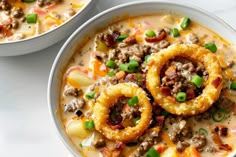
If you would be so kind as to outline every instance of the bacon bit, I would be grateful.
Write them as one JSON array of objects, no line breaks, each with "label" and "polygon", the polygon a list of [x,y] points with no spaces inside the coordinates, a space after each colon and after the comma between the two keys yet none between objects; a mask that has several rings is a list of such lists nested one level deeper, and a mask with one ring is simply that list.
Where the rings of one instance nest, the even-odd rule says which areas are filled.
[{"label": "bacon bit", "polygon": [[232,149],[232,147],[227,144],[221,144],[219,147],[220,150],[231,151]]},{"label": "bacon bit", "polygon": [[176,73],[176,66],[171,66],[165,71],[165,75],[171,79],[171,78],[175,77]]},{"label": "bacon bit", "polygon": [[131,45],[131,44],[135,44],[136,43],[136,39],[134,35],[132,36],[130,36],[122,41],[125,43]]},{"label": "bacon bit", "polygon": [[120,32],[115,30],[112,32],[112,35],[114,42],[117,40],[120,35]]},{"label": "bacon bit", "polygon": [[102,148],[100,151],[103,157],[118,157],[119,156],[121,152],[124,147],[124,144],[121,142],[117,142],[119,143],[115,143],[114,147],[116,148],[110,148],[110,149],[106,147]]},{"label": "bacon bit", "polygon": [[124,78],[126,73],[123,71],[119,71],[119,72],[115,74],[117,75],[115,75],[118,80],[122,79],[123,78]]},{"label": "bacon bit", "polygon": [[156,148],[157,152],[161,154],[162,153],[168,148],[168,146],[164,144],[157,144],[159,145],[155,145],[154,148],[155,150]]},{"label": "bacon bit", "polygon": [[166,37],[166,33],[163,29],[163,31],[161,31],[160,35],[153,37],[145,37],[145,41],[150,42],[157,42],[162,40]]},{"label": "bacon bit", "polygon": [[232,147],[227,144],[224,144],[220,138],[219,134],[217,133],[218,131],[214,129],[211,131],[212,141],[213,139],[214,143],[219,147],[219,149],[227,151],[231,151],[232,149]]},{"label": "bacon bit", "polygon": [[165,96],[171,96],[171,89],[168,87],[160,87],[160,89],[161,93]]},{"label": "bacon bit", "polygon": [[115,42],[113,36],[110,34],[106,34],[104,37],[105,43],[108,47],[112,47]]},{"label": "bacon bit", "polygon": [[188,89],[186,93],[187,93],[187,100],[195,98],[195,94],[193,89]]},{"label": "bacon bit", "polygon": [[162,127],[164,122],[165,116],[156,116],[155,118],[157,123],[157,127],[158,126]]},{"label": "bacon bit", "polygon": [[14,34],[10,31],[12,30],[7,29],[5,26],[1,25],[0,26],[0,35],[1,33],[4,37],[8,37],[12,35]]},{"label": "bacon bit", "polygon": [[47,12],[39,8],[35,7],[33,8],[33,12],[38,14],[39,15],[45,15],[46,13]]},{"label": "bacon bit", "polygon": [[228,128],[223,125],[217,125],[214,130],[216,131],[214,132],[218,132],[219,136],[224,136],[224,137],[228,135]]},{"label": "bacon bit", "polygon": [[111,125],[111,128],[114,130],[118,130],[124,127],[120,124],[117,125]]},{"label": "bacon bit", "polygon": [[212,81],[212,85],[216,88],[222,83],[222,79],[219,77],[217,78],[216,79]]}]

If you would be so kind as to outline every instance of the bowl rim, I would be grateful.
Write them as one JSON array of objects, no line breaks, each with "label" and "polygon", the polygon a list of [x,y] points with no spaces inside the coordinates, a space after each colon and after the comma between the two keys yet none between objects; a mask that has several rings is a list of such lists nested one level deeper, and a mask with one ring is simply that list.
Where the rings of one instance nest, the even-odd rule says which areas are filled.
[{"label": "bowl rim", "polygon": [[[105,10],[94,16],[87,21],[74,31],[70,36],[65,42],[60,49],[59,52],[56,57],[51,68],[48,81],[47,92],[47,99],[50,117],[51,117],[51,122],[52,122],[57,133],[57,135],[70,152],[72,154],[77,157],[77,156],[82,157],[76,149],[71,142],[67,142],[69,138],[64,134],[62,132],[62,128],[58,124],[57,122],[59,121],[55,111],[53,111],[52,105],[51,103],[53,98],[52,95],[52,87],[56,73],[55,73],[59,66],[58,64],[62,57],[64,50],[69,44],[77,35],[80,32],[88,25],[89,25],[94,22],[93,21],[114,11],[124,7],[129,7],[135,5],[140,5],[148,3],[167,4],[173,5],[185,8],[192,9],[198,12],[202,13],[212,19],[222,24],[223,28],[224,27],[231,32],[236,35],[236,31],[233,27],[228,24],[223,20],[214,14],[206,10],[192,4],[183,2],[178,2],[167,0],[139,0],[141,1],[126,2],[122,4],[117,5]],[[236,149],[234,152],[235,153]]]},{"label": "bowl rim", "polygon": [[48,31],[42,33],[38,35],[27,38],[20,40],[11,41],[5,42],[0,42],[0,46],[2,45],[6,46],[4,45],[8,45],[11,46],[11,44],[15,44],[27,42],[31,40],[37,40],[39,38],[44,38],[42,37],[47,36],[53,33],[54,33],[66,25],[70,25],[68,24],[71,23],[73,20],[74,19],[81,14],[82,14],[83,11],[87,9],[90,5],[96,1],[97,0],[90,0],[89,3],[88,3],[80,10],[74,15],[66,21],[64,22],[60,25]]}]

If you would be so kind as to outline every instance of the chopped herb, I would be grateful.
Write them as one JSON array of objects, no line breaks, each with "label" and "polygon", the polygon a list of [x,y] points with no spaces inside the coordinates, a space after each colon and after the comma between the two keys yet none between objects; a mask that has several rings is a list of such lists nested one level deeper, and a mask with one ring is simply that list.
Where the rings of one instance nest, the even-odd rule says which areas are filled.
[{"label": "chopped herb", "polygon": [[130,35],[126,34],[121,34],[117,39],[117,41],[121,42],[122,41],[128,37]]},{"label": "chopped herb", "polygon": [[106,62],[106,66],[109,68],[113,69],[117,66],[116,65],[115,61],[111,60],[109,60]]},{"label": "chopped herb", "polygon": [[235,90],[236,90],[236,82],[231,82],[230,87],[230,89]]},{"label": "chopped herb", "polygon": [[147,30],[145,34],[147,37],[155,37],[156,35],[156,33],[152,30]]},{"label": "chopped herb", "polygon": [[27,14],[26,17],[26,21],[28,24],[32,23],[36,23],[37,21],[37,14],[32,14],[34,13],[30,14]]},{"label": "chopped herb", "polygon": [[81,142],[79,145],[80,148],[83,148],[83,144]]},{"label": "chopped herb", "polygon": [[191,21],[188,17],[184,17],[180,25],[183,30],[186,30],[189,26]]},{"label": "chopped herb", "polygon": [[90,91],[92,92],[88,92],[85,96],[86,98],[92,100],[90,99],[94,99],[95,93],[94,91]]},{"label": "chopped herb", "polygon": [[226,116],[226,110],[224,109],[219,109],[215,110],[212,114],[212,117],[213,121],[218,122],[220,122],[224,120]]},{"label": "chopped herb", "polygon": [[180,36],[179,30],[177,28],[173,28],[171,31],[171,33],[173,37],[177,37]]},{"label": "chopped herb", "polygon": [[199,128],[198,132],[199,134],[208,135],[208,134],[207,130],[203,128]]},{"label": "chopped herb", "polygon": [[139,122],[140,118],[138,117],[137,117],[133,119],[134,124],[137,125]]},{"label": "chopped herb", "polygon": [[167,116],[169,115],[169,112],[165,111],[167,110],[162,110],[161,113],[161,115],[166,117]]},{"label": "chopped herb", "polygon": [[139,66],[139,63],[138,62],[134,60],[130,60],[129,63],[125,64],[120,64],[119,66],[119,70],[122,70],[129,73],[135,72]]},{"label": "chopped herb", "polygon": [[151,56],[152,55],[146,55],[145,58],[145,63],[147,64]]},{"label": "chopped herb", "polygon": [[198,75],[194,75],[191,80],[191,84],[192,83],[197,87],[199,88],[203,85],[204,79]]},{"label": "chopped herb", "polygon": [[140,73],[139,74],[138,72],[137,77],[138,82],[142,82],[143,81],[142,77]]},{"label": "chopped herb", "polygon": [[204,46],[204,47],[214,53],[217,51],[217,48],[215,44],[213,43],[206,43]]},{"label": "chopped herb", "polygon": [[107,75],[110,77],[115,76],[115,72],[114,71],[110,71]]},{"label": "chopped herb", "polygon": [[93,120],[86,120],[84,124],[85,125],[85,129],[93,129],[95,127],[94,124]]},{"label": "chopped herb", "polygon": [[128,104],[129,106],[133,106],[137,104],[138,102],[138,98],[139,97],[135,96],[133,97],[128,100]]},{"label": "chopped herb", "polygon": [[146,154],[144,155],[147,157],[160,157],[160,156],[159,152],[155,149],[154,148],[150,148]]},{"label": "chopped herb", "polygon": [[187,94],[184,92],[179,92],[178,94],[177,92],[176,99],[178,102],[182,102],[186,101]]}]

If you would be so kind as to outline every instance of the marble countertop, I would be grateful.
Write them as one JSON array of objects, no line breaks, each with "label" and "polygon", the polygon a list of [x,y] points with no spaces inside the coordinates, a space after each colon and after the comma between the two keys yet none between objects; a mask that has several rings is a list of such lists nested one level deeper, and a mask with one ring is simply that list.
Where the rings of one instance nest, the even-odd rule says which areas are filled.
[{"label": "marble countertop", "polygon": [[[38,157],[66,157],[71,156],[69,152],[57,136],[48,111],[46,92],[47,92],[47,83],[50,70],[53,61],[64,41],[63,41],[46,49],[38,52],[26,55],[13,57],[0,57],[0,127],[0,157],[31,157],[29,156]],[[216,0],[212,1],[200,0],[173,0],[176,2],[185,2],[205,9],[221,18],[231,26],[236,29],[236,0]],[[96,6],[97,12],[101,11],[115,5],[134,0],[98,0]]]}]

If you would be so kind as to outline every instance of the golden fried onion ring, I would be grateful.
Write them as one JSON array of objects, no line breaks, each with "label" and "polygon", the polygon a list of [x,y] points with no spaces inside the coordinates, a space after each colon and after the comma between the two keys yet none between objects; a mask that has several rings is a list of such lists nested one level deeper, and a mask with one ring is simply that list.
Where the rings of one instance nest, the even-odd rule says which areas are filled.
[{"label": "golden fried onion ring", "polygon": [[[95,129],[101,133],[107,138],[111,140],[125,142],[133,140],[144,133],[144,132],[148,127],[151,119],[152,113],[152,108],[148,98],[145,92],[135,84],[131,83],[121,83],[113,86],[111,86],[104,90],[98,98],[95,104],[93,111],[93,118],[95,126]],[[121,130],[116,129],[116,130],[111,128],[111,127],[107,122],[109,117],[110,107],[112,107],[117,100],[120,96],[131,97],[137,96],[139,101],[137,105],[139,105],[139,110],[141,113],[141,117],[138,124],[133,127],[127,127]]]},{"label": "golden fried onion ring", "polygon": [[[171,46],[152,56],[150,58],[148,66],[147,79],[147,87],[150,92],[154,98],[155,102],[159,104],[163,108],[169,112],[173,114],[185,116],[194,115],[201,113],[205,111],[218,99],[223,85],[222,72],[216,56],[213,53],[206,49],[195,45],[189,45],[177,44]],[[205,88],[203,89],[202,94],[195,98],[185,102],[180,103],[174,100],[169,96],[164,96],[160,89],[160,73],[163,66],[166,63],[171,59],[174,59],[176,56],[185,57],[202,63],[209,75],[208,79],[204,83]]]}]

